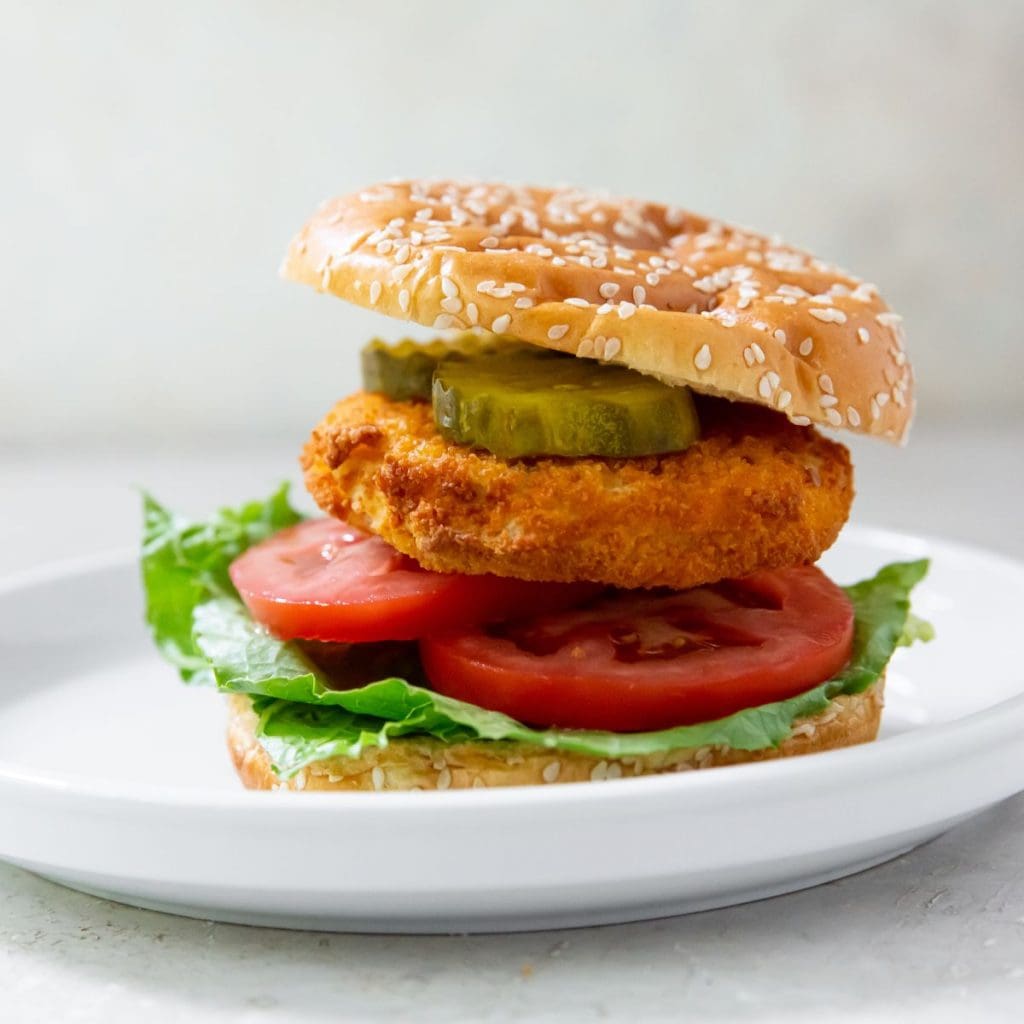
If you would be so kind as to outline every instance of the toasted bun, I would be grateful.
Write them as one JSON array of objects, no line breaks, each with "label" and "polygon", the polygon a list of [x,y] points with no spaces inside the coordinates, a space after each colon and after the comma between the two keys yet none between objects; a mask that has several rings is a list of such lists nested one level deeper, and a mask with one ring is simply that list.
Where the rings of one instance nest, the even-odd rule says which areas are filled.
[{"label": "toasted bun", "polygon": [[913,415],[912,373],[903,350],[900,320],[880,298],[875,287],[782,242],[672,207],[569,190],[441,181],[387,183],[325,203],[290,245],[281,274],[366,307],[439,329],[482,328],[576,355],[619,363],[671,383],[780,410],[797,424],[814,423],[902,441]]},{"label": "toasted bun", "polygon": [[516,742],[468,742],[451,744],[425,737],[396,739],[384,748],[369,747],[356,758],[339,757],[316,762],[286,781],[277,777],[254,732],[257,721],[248,696],[229,696],[228,747],[236,769],[247,789],[356,791],[472,788],[578,782],[674,772],[801,755],[872,741],[877,735],[883,703],[884,679],[859,695],[837,697],[822,714],[797,721],[780,747],[751,752],[716,746],[677,750],[660,754],[607,760],[561,751],[555,752]]}]

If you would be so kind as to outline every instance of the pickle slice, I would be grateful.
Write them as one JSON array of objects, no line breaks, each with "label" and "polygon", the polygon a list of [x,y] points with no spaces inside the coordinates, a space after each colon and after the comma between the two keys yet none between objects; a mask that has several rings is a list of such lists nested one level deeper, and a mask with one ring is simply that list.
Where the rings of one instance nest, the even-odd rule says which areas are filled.
[{"label": "pickle slice", "polygon": [[476,335],[467,332],[450,341],[435,339],[424,343],[405,338],[391,345],[380,339],[371,340],[361,351],[361,365],[364,390],[382,393],[395,400],[430,399],[433,373],[440,360],[449,356],[476,355],[496,345],[493,338]]},{"label": "pickle slice", "polygon": [[671,386],[627,368],[525,347],[509,350],[502,348],[467,357],[440,361],[434,374],[432,395],[435,418],[440,432],[449,440],[487,450],[505,459],[540,455],[630,457],[684,450],[699,437],[699,421],[690,391],[684,387]]}]

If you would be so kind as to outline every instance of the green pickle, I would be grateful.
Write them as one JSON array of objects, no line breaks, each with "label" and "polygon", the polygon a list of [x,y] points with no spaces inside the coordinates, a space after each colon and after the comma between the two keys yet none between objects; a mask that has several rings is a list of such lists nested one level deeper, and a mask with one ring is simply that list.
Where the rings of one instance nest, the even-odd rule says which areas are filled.
[{"label": "green pickle", "polygon": [[404,339],[392,344],[374,338],[361,350],[361,365],[364,390],[384,394],[395,400],[431,400],[433,373],[441,359],[454,356],[476,355],[494,346],[493,340],[466,332],[451,341],[437,339],[427,342]]},{"label": "green pickle", "polygon": [[699,438],[700,426],[692,395],[686,387],[671,386],[627,368],[560,354],[522,344],[497,346],[475,354],[441,360],[434,371],[432,393],[435,420],[442,435],[454,442],[484,449],[504,459],[546,455],[577,457],[581,456],[630,457],[681,451]]}]

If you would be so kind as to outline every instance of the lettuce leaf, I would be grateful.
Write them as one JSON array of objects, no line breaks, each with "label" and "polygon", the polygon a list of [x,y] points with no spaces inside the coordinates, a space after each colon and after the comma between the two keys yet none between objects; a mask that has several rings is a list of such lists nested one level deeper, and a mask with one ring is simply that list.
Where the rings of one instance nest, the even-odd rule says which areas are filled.
[{"label": "lettuce leaf", "polygon": [[193,612],[204,601],[223,595],[237,596],[228,574],[230,563],[246,549],[303,518],[288,504],[286,483],[264,501],[253,501],[235,509],[222,509],[205,522],[189,522],[167,510],[148,494],[143,495],[143,541],[141,566],[146,605],[146,618],[158,648],[166,660],[175,665],[186,682],[213,683],[211,665],[197,648],[193,639]]},{"label": "lettuce leaf", "polygon": [[910,591],[927,574],[927,560],[890,564],[869,580],[845,588],[855,610],[855,636],[852,660],[839,676],[791,699],[742,710],[719,720],[646,733],[632,733],[530,728],[507,716],[437,694],[396,675],[346,687],[337,670],[326,671],[312,646],[278,640],[253,621],[231,586],[226,567],[246,547],[298,519],[281,488],[267,501],[220,512],[209,524],[183,524],[147,497],[143,573],[147,594],[147,617],[161,650],[189,682],[212,682],[221,692],[250,695],[259,720],[258,735],[277,772],[286,778],[314,761],[333,756],[356,756],[368,745],[384,746],[395,737],[424,734],[445,741],[515,741],[605,758],[642,755],[675,749],[724,744],[740,750],[756,750],[780,744],[796,719],[822,712],[836,695],[862,692],[879,678],[897,646],[930,637],[930,626],[910,615]]}]

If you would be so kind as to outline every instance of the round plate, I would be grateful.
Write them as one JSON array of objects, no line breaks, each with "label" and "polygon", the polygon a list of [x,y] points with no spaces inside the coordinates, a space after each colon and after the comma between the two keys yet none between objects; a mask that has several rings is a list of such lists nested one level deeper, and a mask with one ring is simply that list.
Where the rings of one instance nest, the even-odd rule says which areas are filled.
[{"label": "round plate", "polygon": [[135,905],[225,921],[337,930],[426,932],[510,930],[620,922],[710,908],[795,890],[857,871],[902,853],[1024,786],[1024,675],[1013,646],[1024,601],[1024,566],[977,549],[877,530],[849,528],[822,564],[840,583],[865,578],[887,561],[930,556],[933,571],[915,595],[915,610],[936,625],[937,641],[898,652],[890,672],[882,737],[874,744],[793,759],[675,775],[584,784],[451,792],[312,794],[245,792],[235,778],[223,746],[224,711],[214,693],[185,687],[154,652],[144,628],[135,560],[127,554],[52,568],[0,583],[0,857],[75,888]]}]

